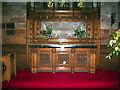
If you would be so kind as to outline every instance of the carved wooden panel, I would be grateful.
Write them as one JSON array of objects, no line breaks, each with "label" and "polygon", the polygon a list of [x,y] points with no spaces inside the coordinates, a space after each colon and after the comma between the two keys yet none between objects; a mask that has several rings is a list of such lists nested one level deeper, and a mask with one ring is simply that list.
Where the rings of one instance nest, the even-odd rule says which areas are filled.
[{"label": "carved wooden panel", "polygon": [[56,62],[57,66],[61,67],[66,66],[70,66],[71,62],[70,61],[71,50],[70,52],[71,49],[57,49],[56,56],[57,57],[56,60],[57,64]]},{"label": "carved wooden panel", "polygon": [[38,62],[38,67],[51,67],[51,49],[43,49],[39,50],[40,51],[36,54],[38,54],[37,58],[38,58],[37,64]]},{"label": "carved wooden panel", "polygon": [[87,25],[87,37],[89,38],[93,38],[94,33],[93,32],[93,22],[88,22]]},{"label": "carved wooden panel", "polygon": [[[48,11],[43,11],[45,10],[41,11],[35,12],[30,12],[30,13],[32,17],[29,17],[32,19],[28,20],[28,28],[27,33],[29,37],[30,41],[28,42],[33,43],[54,43],[52,42],[51,41],[51,40],[53,41],[55,39],[56,39],[55,41],[57,41],[62,42],[57,39],[61,38],[62,37],[53,37],[51,38],[50,42],[49,40],[44,40],[44,38],[40,37],[40,30],[42,30],[41,25],[42,25],[41,22],[59,22],[59,23],[63,22],[67,22],[71,23],[72,22],[77,22],[75,23],[79,22],[86,23],[86,26],[87,38],[83,38],[86,43],[89,43],[87,42],[91,39],[94,40],[93,37],[94,39],[96,35],[96,38],[98,34],[97,33],[95,33],[99,31],[99,21],[95,18],[99,18],[97,16],[98,12],[96,11],[89,11],[91,12],[85,11],[66,11],[68,10],[62,11],[50,11],[52,10]],[[66,38],[70,38],[68,39],[72,41],[65,41],[68,42],[72,43],[71,42],[77,43],[81,42],[76,38],[73,38],[76,40],[74,40],[70,37],[68,37]],[[68,13],[67,17],[66,15],[65,17],[66,13]],[[94,29],[94,28],[98,28],[98,29]],[[59,33],[60,35],[63,33]],[[69,32],[69,28],[68,31],[66,30],[68,32]],[[53,15],[52,16],[52,17],[49,16]],[[95,23],[92,22],[96,21],[95,22]],[[55,15],[57,14],[58,16]],[[74,27],[73,30],[75,29]],[[92,42],[94,41],[89,41]],[[34,20],[33,18],[34,16]],[[54,20],[53,18],[54,16]],[[38,17],[40,18],[37,18]],[[57,17],[59,18],[56,18]]]},{"label": "carved wooden panel", "polygon": [[40,63],[39,61],[40,65],[40,66],[44,66],[47,65],[47,67],[50,63],[50,54],[40,54]]},{"label": "carved wooden panel", "polygon": [[69,54],[58,54],[58,63],[56,64],[61,64],[66,65],[64,64],[69,64]]},{"label": "carved wooden panel", "polygon": [[65,70],[69,70],[70,72],[70,69],[72,73],[76,71],[77,70],[86,70],[91,72],[95,72],[95,55],[93,51],[93,49],[86,49],[88,48],[84,49],[78,48],[77,49],[67,48],[63,49],[59,48],[37,48],[38,52],[36,53],[32,53],[32,66],[33,64],[31,71],[32,69],[33,74],[35,72],[37,72],[37,70],[52,70],[53,73],[60,70],[65,71]]},{"label": "carved wooden panel", "polygon": [[77,71],[82,70],[88,70],[89,68],[88,67],[90,63],[89,64],[90,60],[89,59],[91,58],[88,58],[89,53],[90,49],[84,48],[86,49],[82,49],[78,48],[77,50],[76,48],[75,55],[75,70],[79,70]]},{"label": "carved wooden panel", "polygon": [[75,65],[76,67],[80,67],[84,65],[85,67],[87,63],[88,65],[87,60],[87,51],[77,51],[76,56],[75,54],[76,58],[75,56],[76,61],[75,59]]},{"label": "carved wooden panel", "polygon": [[77,57],[76,64],[86,64],[87,62],[87,55],[85,54],[77,54]]}]

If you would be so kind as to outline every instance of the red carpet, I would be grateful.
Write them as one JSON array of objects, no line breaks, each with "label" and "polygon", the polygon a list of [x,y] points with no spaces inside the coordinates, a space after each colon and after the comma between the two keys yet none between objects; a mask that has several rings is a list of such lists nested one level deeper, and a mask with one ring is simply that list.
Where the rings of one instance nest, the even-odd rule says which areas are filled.
[{"label": "red carpet", "polygon": [[73,73],[67,72],[57,72],[54,74],[51,72],[39,72],[34,74],[30,72],[30,69],[26,69],[26,70],[19,71],[17,72],[17,76],[16,76],[9,81],[9,83],[6,81],[2,83],[3,88],[119,88],[120,80],[120,72],[116,71],[115,71],[98,70],[97,69],[95,74],[93,74],[86,72],[76,72],[72,74]]}]

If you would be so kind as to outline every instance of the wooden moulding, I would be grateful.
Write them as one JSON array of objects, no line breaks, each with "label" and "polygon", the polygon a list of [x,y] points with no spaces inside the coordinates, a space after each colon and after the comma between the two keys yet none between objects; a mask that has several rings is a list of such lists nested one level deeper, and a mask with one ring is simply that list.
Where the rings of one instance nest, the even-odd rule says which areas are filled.
[{"label": "wooden moulding", "polygon": [[32,68],[31,69],[32,73],[36,73],[37,71],[36,65],[37,63],[36,64],[37,54],[36,53],[32,53]]},{"label": "wooden moulding", "polygon": [[72,39],[66,39],[58,38],[55,38],[47,40],[50,42],[79,42],[79,40],[77,39],[72,38],[74,39],[70,38]]},{"label": "wooden moulding", "polygon": [[38,39],[34,40],[34,43],[39,43],[43,44],[41,43],[45,44],[43,43],[50,44],[59,43],[63,42],[64,43],[72,44],[75,43],[73,44],[79,43],[83,42],[81,43],[87,43],[91,44],[92,42],[92,45],[94,41],[92,41],[94,40],[89,38],[89,39],[86,38],[85,40],[85,38],[81,40],[80,40],[77,38],[62,38],[64,39],[60,38],[50,38],[47,40],[44,38],[36,38]]},{"label": "wooden moulding", "polygon": [[[97,17],[97,13],[99,12],[95,11],[83,11],[77,10],[79,11],[75,10],[77,11],[71,10],[41,10],[39,11],[38,9],[37,11],[33,11],[29,12],[29,17],[31,18],[44,20],[48,21],[46,20],[50,21],[51,17],[53,19],[54,18],[55,20],[56,17],[61,18],[59,21],[63,18],[66,17],[64,18],[68,17],[67,18],[71,17],[75,19],[75,18],[84,20],[87,21],[85,20],[90,20],[90,21],[94,19],[94,17]],[[71,19],[67,19],[65,20],[69,20]],[[79,18],[82,17],[84,18]]]}]

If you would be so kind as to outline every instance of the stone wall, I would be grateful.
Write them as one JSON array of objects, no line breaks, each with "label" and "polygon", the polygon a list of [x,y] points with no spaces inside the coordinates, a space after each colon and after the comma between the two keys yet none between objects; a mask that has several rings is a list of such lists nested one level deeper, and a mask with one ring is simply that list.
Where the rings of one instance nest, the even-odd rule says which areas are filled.
[{"label": "stone wall", "polygon": [[25,44],[26,42],[26,3],[20,2],[15,2],[17,3],[13,2],[10,3],[9,1],[8,3],[4,2],[2,4],[2,27],[3,25],[2,29],[3,27],[2,34],[2,43],[5,44]]},{"label": "stone wall", "polygon": [[[118,27],[118,2],[105,2],[101,3],[101,19],[100,17],[101,21],[101,29],[108,29],[112,28],[113,29],[117,29]],[[115,24],[114,22],[112,26],[111,25],[111,17],[112,13],[115,13],[115,18],[114,16],[115,20]]]},{"label": "stone wall", "polygon": [[119,0],[118,7],[118,15],[119,25],[119,29],[120,27],[120,2]]},{"label": "stone wall", "polygon": [[[102,3],[101,4],[101,14],[100,18],[101,22],[101,45],[106,45],[107,43],[110,39],[108,37],[109,33],[112,32],[114,32],[117,28],[118,30],[118,21],[119,23],[118,18],[118,2],[104,2]],[[111,22],[112,18],[111,17],[113,14],[113,12],[115,16],[114,17],[114,21],[116,22],[113,23]]]},{"label": "stone wall", "polygon": [[2,55],[11,53],[15,53],[16,55],[16,64],[17,70],[21,70],[27,68],[26,51],[26,44],[25,46],[26,42],[26,3],[22,2],[11,2],[5,3],[6,2],[2,3]]}]

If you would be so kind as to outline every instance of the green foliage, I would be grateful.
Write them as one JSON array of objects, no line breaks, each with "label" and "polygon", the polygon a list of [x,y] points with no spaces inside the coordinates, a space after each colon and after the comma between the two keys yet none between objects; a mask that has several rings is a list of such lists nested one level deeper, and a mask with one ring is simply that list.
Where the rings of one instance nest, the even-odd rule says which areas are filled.
[{"label": "green foliage", "polygon": [[45,36],[46,41],[47,40],[53,36],[51,36],[52,30],[53,29],[51,29],[47,27],[46,26],[46,30],[43,30],[39,33],[41,33],[41,35]]},{"label": "green foliage", "polygon": [[48,2],[47,5],[49,8],[53,8],[53,3],[52,2]]},{"label": "green foliage", "polygon": [[112,49],[106,57],[107,58],[112,59],[110,58],[114,55],[120,55],[120,29],[119,29],[114,33],[110,34],[109,37],[113,38],[109,41],[107,46],[111,48]]},{"label": "green foliage", "polygon": [[84,5],[84,1],[83,3],[84,0],[80,0],[78,4],[76,5],[81,8],[86,7]]},{"label": "green foliage", "polygon": [[[70,3],[65,0],[59,0],[59,7],[62,9],[70,7],[66,4]],[[77,5],[77,7],[81,8],[85,7],[84,4],[85,6],[84,2],[85,4],[84,0],[74,0],[74,2],[78,2]],[[55,3],[55,0],[54,0],[47,2],[47,7],[52,8],[53,8],[53,4]]]},{"label": "green foliage", "polygon": [[80,29],[77,29],[73,32],[75,32],[74,35],[78,37],[76,38],[80,38],[80,39],[84,37],[85,37],[86,33],[86,32]]},{"label": "green foliage", "polygon": [[62,0],[60,3],[59,1],[60,5],[59,7],[64,8],[69,6],[66,4],[65,0]]}]

